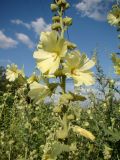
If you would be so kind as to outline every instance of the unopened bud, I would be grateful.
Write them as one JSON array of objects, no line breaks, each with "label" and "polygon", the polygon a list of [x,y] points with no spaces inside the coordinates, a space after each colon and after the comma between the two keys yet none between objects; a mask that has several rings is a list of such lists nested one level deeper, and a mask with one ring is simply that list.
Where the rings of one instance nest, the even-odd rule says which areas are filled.
[{"label": "unopened bud", "polygon": [[63,20],[64,24],[68,26],[72,25],[72,18],[68,17],[65,17]]},{"label": "unopened bud", "polygon": [[53,112],[58,113],[62,112],[61,111],[61,107],[59,106],[55,107],[53,110]]},{"label": "unopened bud", "polygon": [[52,11],[56,11],[58,7],[56,4],[51,4],[51,9]]},{"label": "unopened bud", "polygon": [[114,80],[112,79],[109,81],[112,83],[114,83]]},{"label": "unopened bud", "polygon": [[60,17],[58,16],[54,16],[53,18],[52,16],[52,21],[55,22],[59,22],[60,21]]},{"label": "unopened bud", "polygon": [[52,24],[52,30],[58,30],[60,27],[61,29],[61,27],[60,23],[56,23]]},{"label": "unopened bud", "polygon": [[76,44],[72,43],[68,41],[66,41],[67,45],[67,48],[70,49],[75,49],[77,47]]},{"label": "unopened bud", "polygon": [[120,39],[120,35],[118,35],[119,40]]},{"label": "unopened bud", "polygon": [[67,119],[70,120],[74,120],[75,119],[74,115],[71,114],[67,116]]},{"label": "unopened bud", "polygon": [[37,46],[37,48],[38,50],[42,48],[42,46],[43,48],[42,43],[39,43]]},{"label": "unopened bud", "polygon": [[65,8],[66,9],[70,8],[70,4],[68,3],[66,3]]},{"label": "unopened bud", "polygon": [[63,1],[61,2],[65,4],[66,2],[66,0],[61,0]]},{"label": "unopened bud", "polygon": [[58,0],[57,2],[57,6],[58,5],[66,4],[67,3],[66,0]]},{"label": "unopened bud", "polygon": [[37,75],[36,76],[34,72],[27,80],[28,84],[30,84],[34,82],[39,82],[39,79]]}]

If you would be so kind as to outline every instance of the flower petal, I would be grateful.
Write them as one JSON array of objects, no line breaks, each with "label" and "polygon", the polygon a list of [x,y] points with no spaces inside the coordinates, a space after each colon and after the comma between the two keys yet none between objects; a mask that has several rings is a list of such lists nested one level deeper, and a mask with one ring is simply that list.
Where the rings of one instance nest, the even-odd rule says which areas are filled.
[{"label": "flower petal", "polygon": [[31,98],[32,99],[33,99],[36,104],[39,104],[43,99],[44,101],[44,99],[49,93],[49,88],[47,86],[40,84],[36,82],[32,82],[34,83],[30,84],[30,88],[29,95]]}]

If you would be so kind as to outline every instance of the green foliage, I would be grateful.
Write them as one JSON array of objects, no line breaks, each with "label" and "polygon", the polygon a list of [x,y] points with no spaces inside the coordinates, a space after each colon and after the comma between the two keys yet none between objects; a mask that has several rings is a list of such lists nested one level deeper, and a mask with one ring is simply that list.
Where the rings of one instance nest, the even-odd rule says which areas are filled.
[{"label": "green foliage", "polygon": [[[111,86],[111,81],[102,73],[98,71],[97,76],[99,89],[105,94],[105,100],[101,99],[102,100],[97,99],[94,94],[90,95],[92,103],[92,107],[85,109],[80,108],[77,102],[73,102],[69,103],[69,107],[67,114],[63,119],[57,118],[58,114],[55,110],[55,106],[51,104],[47,105],[41,102],[39,105],[35,105],[29,98],[27,94],[30,89],[25,86],[20,86],[13,88],[12,84],[10,84],[6,93],[5,91],[3,97],[0,97],[0,150],[1,150],[0,154],[1,160],[10,159],[24,160],[27,159],[33,160],[38,159],[45,159],[45,157],[49,157],[50,160],[56,159],[60,160],[64,159],[68,160],[89,159],[98,159],[96,160],[107,159],[118,160],[120,157],[119,151],[120,133],[120,119],[119,121],[120,113],[120,104],[118,100],[117,102],[114,96],[113,96],[116,91],[115,88],[115,81]],[[69,138],[59,141],[55,138],[57,134],[71,126],[72,123],[76,126],[80,126],[92,132],[96,137],[94,142],[88,140],[78,134],[72,132],[72,130],[69,130]],[[67,108],[68,104],[60,110]],[[68,121],[70,121],[70,126],[68,127]],[[100,81],[100,79],[107,79],[105,80]],[[57,107],[62,107],[58,105]],[[106,90],[105,85],[107,88]]]},{"label": "green foliage", "polygon": [[7,79],[6,81],[5,73],[6,71],[4,67],[2,66],[0,66],[0,95],[1,95],[5,92],[7,91],[7,84],[9,83]]},{"label": "green foliage", "polygon": [[55,143],[55,140],[51,147],[50,153],[49,155],[49,151],[47,154],[44,154],[42,159],[45,160],[45,159],[52,160],[56,160],[59,155],[64,152],[66,152],[75,151],[76,149],[76,144],[66,145],[56,141]]}]

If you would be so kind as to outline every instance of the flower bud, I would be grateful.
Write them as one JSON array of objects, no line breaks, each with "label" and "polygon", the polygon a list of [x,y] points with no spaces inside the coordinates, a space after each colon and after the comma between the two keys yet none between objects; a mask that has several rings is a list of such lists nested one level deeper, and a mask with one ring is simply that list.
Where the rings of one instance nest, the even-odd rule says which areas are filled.
[{"label": "flower bud", "polygon": [[52,11],[56,11],[58,7],[56,4],[51,4],[51,9]]},{"label": "flower bud", "polygon": [[110,81],[111,84],[114,84],[114,80],[112,78]]},{"label": "flower bud", "polygon": [[65,17],[63,20],[64,24],[68,26],[72,25],[72,18],[68,17]]},{"label": "flower bud", "polygon": [[105,103],[103,103],[103,106],[106,107],[108,105]]},{"label": "flower bud", "polygon": [[58,106],[54,108],[53,111],[53,112],[58,113],[60,113],[62,111],[60,106]]},{"label": "flower bud", "polygon": [[118,39],[120,39],[120,33],[118,36]]},{"label": "flower bud", "polygon": [[53,22],[59,22],[60,21],[60,17],[58,16],[53,16],[52,19]]},{"label": "flower bud", "polygon": [[62,3],[65,3],[63,4],[67,3],[66,0],[62,0]]},{"label": "flower bud", "polygon": [[40,49],[42,49],[43,45],[42,47],[42,43],[39,43],[37,46],[38,51]]},{"label": "flower bud", "polygon": [[60,27],[61,29],[61,27],[60,23],[56,23],[52,24],[52,30],[58,30]]},{"label": "flower bud", "polygon": [[87,126],[85,127],[89,126],[89,122],[84,122],[84,126]]},{"label": "flower bud", "polygon": [[57,2],[57,6],[58,5],[66,4],[67,3],[66,0],[58,0]]},{"label": "flower bud", "polygon": [[70,49],[75,49],[77,47],[76,44],[72,43],[68,41],[66,41],[67,45],[67,48]]},{"label": "flower bud", "polygon": [[75,118],[75,116],[71,114],[67,116],[67,119],[70,120],[74,120]]},{"label": "flower bud", "polygon": [[37,75],[36,76],[34,72],[27,80],[28,84],[30,84],[36,81],[37,82],[39,82],[39,79]]},{"label": "flower bud", "polygon": [[65,8],[66,9],[70,8],[70,4],[68,3],[66,3]]},{"label": "flower bud", "polygon": [[58,0],[57,3],[57,5],[61,5],[62,4],[62,0]]}]

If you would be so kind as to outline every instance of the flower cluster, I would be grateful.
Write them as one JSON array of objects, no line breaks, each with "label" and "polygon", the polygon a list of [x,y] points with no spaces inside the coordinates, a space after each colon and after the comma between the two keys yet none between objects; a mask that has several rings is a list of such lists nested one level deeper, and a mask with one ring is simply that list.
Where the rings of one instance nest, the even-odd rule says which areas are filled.
[{"label": "flower cluster", "polygon": [[[119,33],[120,29],[120,8],[119,4],[115,5],[114,4],[113,8],[109,13],[107,17],[108,23],[109,23],[114,26],[117,27],[117,30]],[[120,75],[120,60],[119,56],[118,58],[116,54],[112,54],[112,60],[114,65],[115,73],[119,75]],[[120,39],[120,35],[118,35],[119,40]]]},{"label": "flower cluster", "polygon": [[117,54],[113,54],[112,56],[112,60],[114,64],[115,73],[119,75],[120,75],[120,58],[115,55]]},{"label": "flower cluster", "polygon": [[93,74],[89,69],[93,67],[95,65],[95,61],[94,59],[90,60],[88,59],[86,54],[79,54],[81,53],[77,50],[70,51],[68,48],[69,43],[64,39],[60,37],[58,33],[55,31],[51,31],[53,32],[42,32],[41,35],[40,40],[41,48],[37,49],[38,50],[34,52],[33,56],[36,60],[37,64],[37,68],[45,75],[53,75],[59,70],[61,70],[63,75],[64,75],[69,78],[73,78],[76,86],[84,84],[87,85],[92,85],[94,82]]},{"label": "flower cluster", "polygon": [[109,13],[107,17],[108,21],[108,23],[109,23],[114,26],[117,26],[117,28],[120,24],[120,10],[119,6],[115,5],[114,7],[113,5],[113,8]]},{"label": "flower cluster", "polygon": [[7,65],[6,73],[6,77],[11,83],[11,81],[15,81],[15,79],[17,79],[19,77],[25,77],[24,71],[23,70],[19,70],[17,66],[18,65],[12,64],[11,65]]}]

